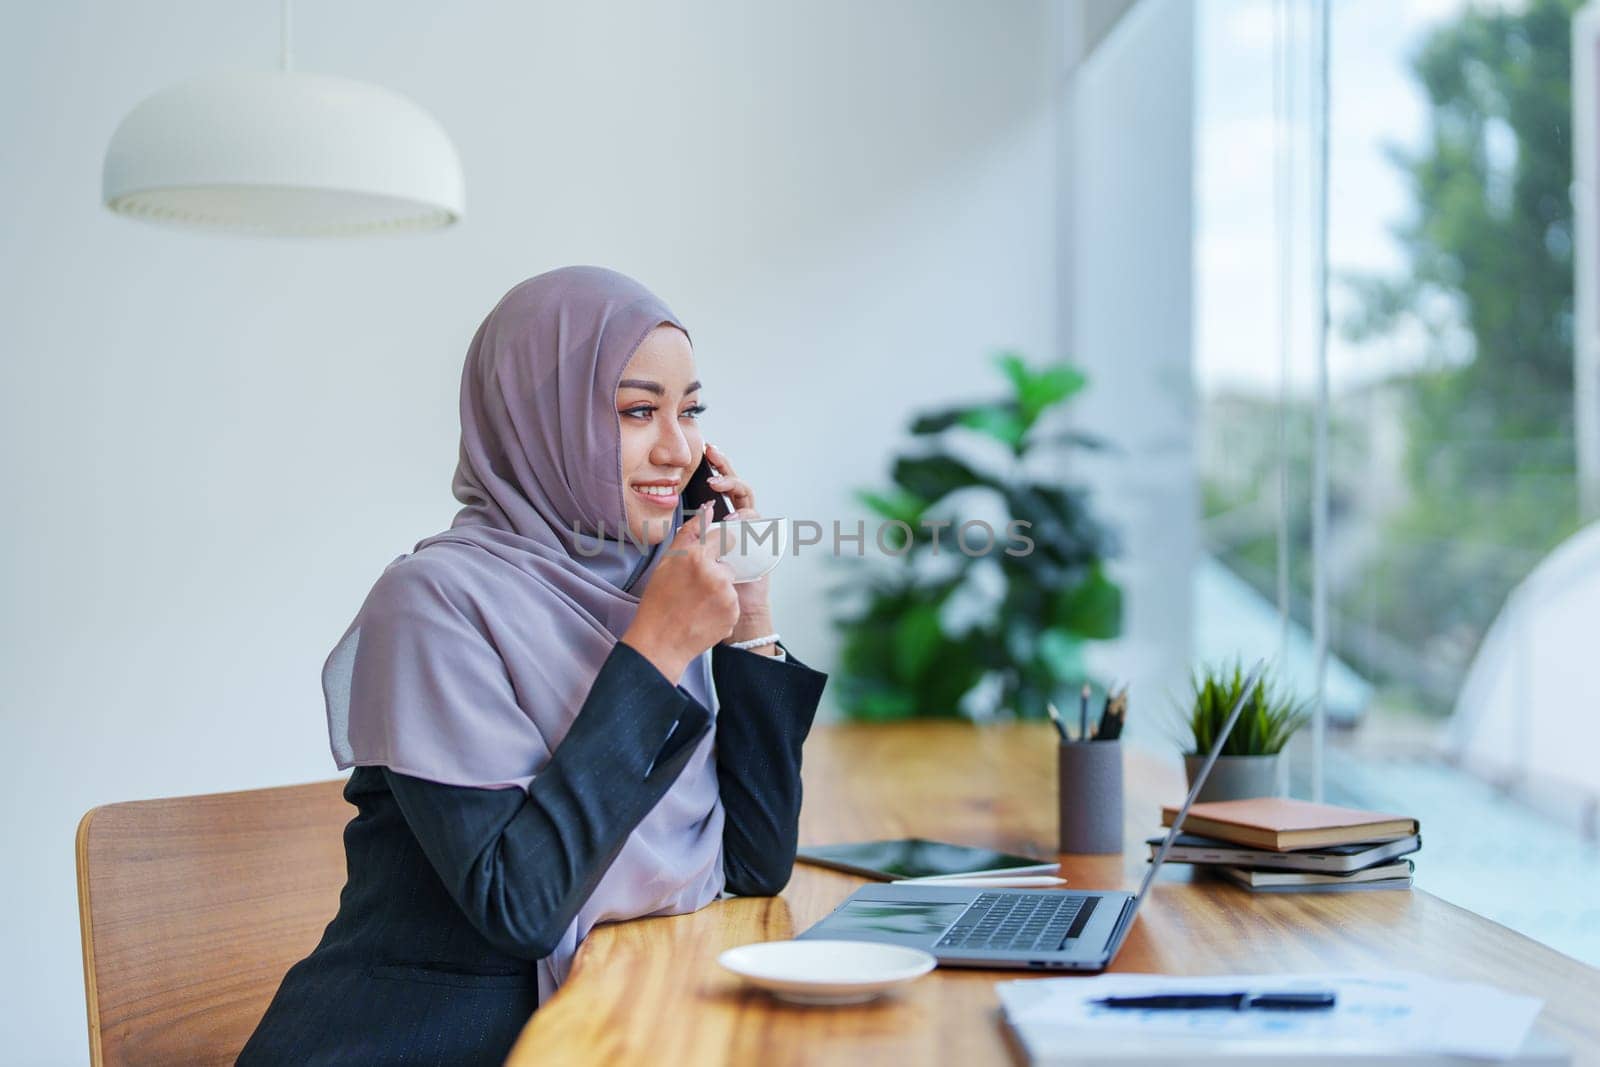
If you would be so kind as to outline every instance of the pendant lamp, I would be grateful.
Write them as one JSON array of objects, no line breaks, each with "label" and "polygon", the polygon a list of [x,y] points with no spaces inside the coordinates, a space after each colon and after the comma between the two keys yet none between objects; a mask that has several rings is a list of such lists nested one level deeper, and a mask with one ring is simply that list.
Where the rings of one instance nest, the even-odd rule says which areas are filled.
[{"label": "pendant lamp", "polygon": [[455,223],[463,216],[463,176],[458,152],[439,122],[411,101],[384,87],[348,79],[292,71],[289,0],[283,0],[281,70],[214,74],[167,88],[139,103],[119,124],[107,148],[103,172],[103,200],[112,211],[146,221],[237,233],[289,236],[354,236],[436,229]]}]

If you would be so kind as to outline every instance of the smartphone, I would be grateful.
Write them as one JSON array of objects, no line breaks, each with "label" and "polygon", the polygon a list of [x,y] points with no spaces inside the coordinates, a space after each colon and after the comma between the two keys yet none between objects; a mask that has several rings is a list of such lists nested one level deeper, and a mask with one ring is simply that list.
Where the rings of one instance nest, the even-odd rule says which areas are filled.
[{"label": "smartphone", "polygon": [[683,492],[683,512],[686,517],[709,501],[713,504],[712,522],[721,521],[732,516],[731,509],[721,494],[717,493],[709,484],[709,478],[715,473],[704,454]]}]

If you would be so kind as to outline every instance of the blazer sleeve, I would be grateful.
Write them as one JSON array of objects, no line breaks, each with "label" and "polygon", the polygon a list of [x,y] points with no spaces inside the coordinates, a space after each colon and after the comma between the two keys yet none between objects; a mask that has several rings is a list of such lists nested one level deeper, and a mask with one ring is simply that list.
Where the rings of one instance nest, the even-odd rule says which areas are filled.
[{"label": "blazer sleeve", "polygon": [[723,844],[726,891],[739,895],[773,896],[783,889],[791,875],[797,847],[799,814],[802,800],[801,752],[828,677],[802,663],[786,648],[784,660],[719,644],[712,649],[713,678],[720,704],[716,724],[716,753],[720,792],[725,814]]},{"label": "blazer sleeve", "polygon": [[407,823],[444,886],[473,926],[500,951],[530,960],[549,956],[632,832],[682,772],[697,742],[712,729],[712,714],[632,648],[619,642],[607,657],[570,731],[527,788],[475,788],[437,783],[384,768],[384,775]]}]

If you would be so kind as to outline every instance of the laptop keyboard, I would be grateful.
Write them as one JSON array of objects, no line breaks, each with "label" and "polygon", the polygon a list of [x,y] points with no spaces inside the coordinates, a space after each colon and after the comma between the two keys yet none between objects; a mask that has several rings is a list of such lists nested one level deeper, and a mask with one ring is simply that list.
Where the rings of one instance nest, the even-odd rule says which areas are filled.
[{"label": "laptop keyboard", "polygon": [[1056,951],[1064,940],[1079,934],[1100,898],[1056,893],[982,893],[937,943],[937,948],[1019,951]]}]

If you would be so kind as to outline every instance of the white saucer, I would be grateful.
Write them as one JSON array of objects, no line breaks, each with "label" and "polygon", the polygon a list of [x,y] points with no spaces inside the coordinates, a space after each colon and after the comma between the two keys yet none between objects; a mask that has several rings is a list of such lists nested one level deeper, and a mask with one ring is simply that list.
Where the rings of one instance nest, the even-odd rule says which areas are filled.
[{"label": "white saucer", "polygon": [[748,944],[727,950],[717,958],[720,964],[752,985],[768,991],[781,999],[803,1004],[824,1005],[852,1004],[872,1000],[895,986],[915,980],[936,967],[935,957],[920,949],[881,943],[835,940],[790,940]]}]

